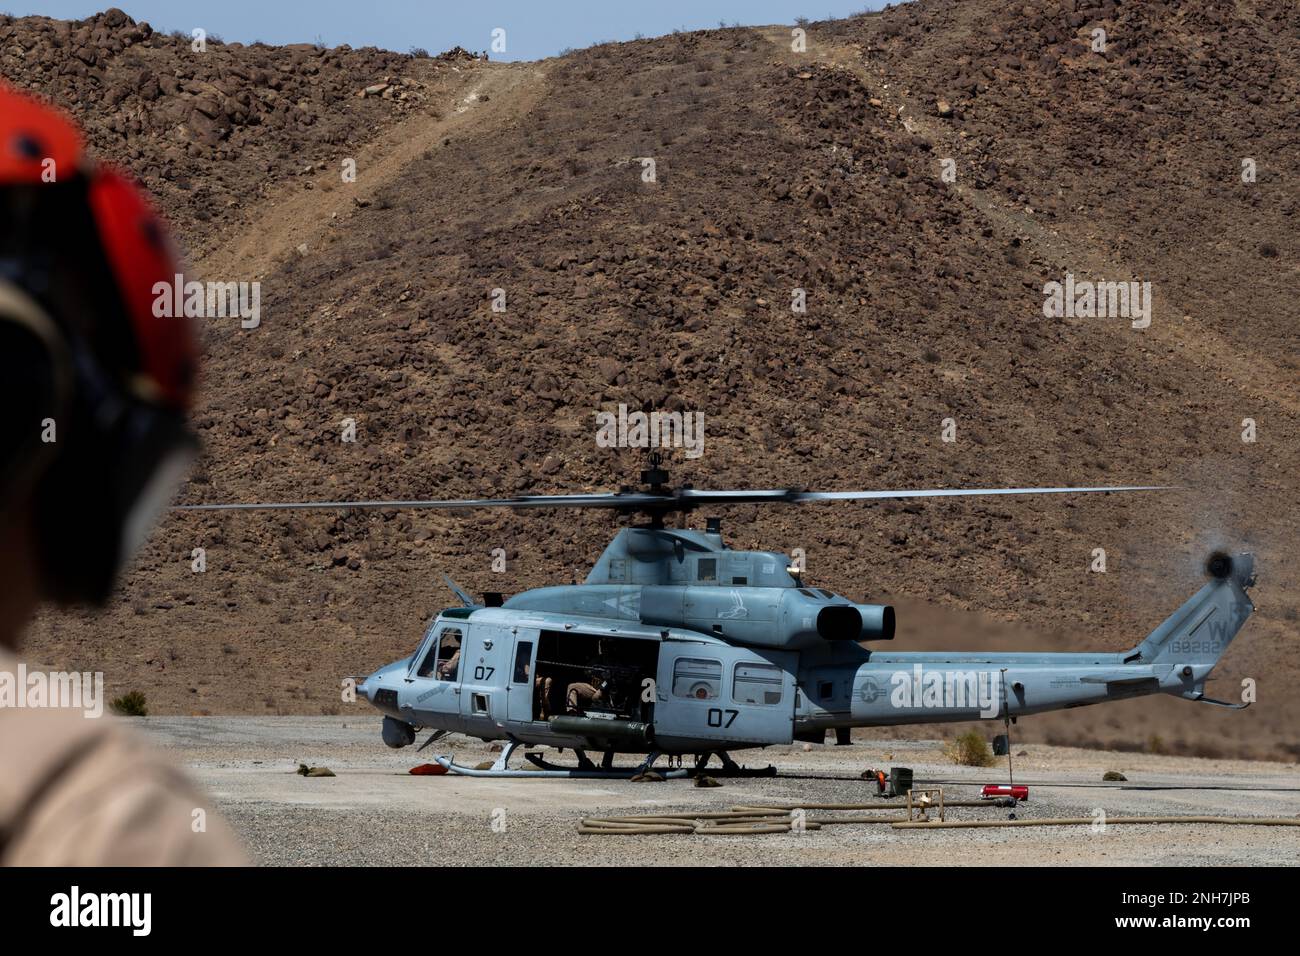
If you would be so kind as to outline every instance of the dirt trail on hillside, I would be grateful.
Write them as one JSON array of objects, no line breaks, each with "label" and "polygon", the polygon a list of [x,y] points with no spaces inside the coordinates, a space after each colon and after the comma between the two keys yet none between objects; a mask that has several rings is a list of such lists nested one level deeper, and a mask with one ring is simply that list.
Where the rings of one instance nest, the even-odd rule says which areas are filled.
[{"label": "dirt trail on hillside", "polygon": [[[1275,362],[1197,323],[1194,314],[1180,304],[1181,295],[1165,286],[1158,291],[1151,326],[1142,332],[1164,348],[1175,348],[1198,367],[1213,374],[1220,383],[1240,389],[1253,399],[1293,415],[1300,414],[1300,392],[1294,376],[1283,371]],[[965,202],[1004,233],[1017,236],[1042,258],[1062,265],[1082,278],[1097,277],[1118,281],[1140,279],[1130,267],[1109,257],[1104,251],[1078,235],[1064,234],[1041,222],[1025,207],[1015,205],[994,191],[977,189],[962,180],[960,174],[951,188]],[[861,45],[847,45],[810,35],[806,54],[792,52],[788,27],[772,26],[758,32],[793,64],[815,63],[847,70],[859,78],[908,131],[925,137],[934,144],[952,147],[948,155],[959,156],[957,128],[945,124],[902,89],[880,64],[865,58]],[[960,49],[966,37],[962,22],[952,23],[952,49]]]},{"label": "dirt trail on hillside", "polygon": [[272,271],[276,262],[305,246],[309,252],[325,241],[331,227],[345,221],[356,208],[370,202],[427,151],[439,148],[447,138],[484,129],[522,115],[540,95],[546,71],[540,63],[484,64],[470,68],[452,90],[443,108],[426,110],[396,124],[357,152],[355,183],[342,183],[340,166],[327,164],[325,171],[311,182],[313,189],[296,182],[265,202],[264,211],[234,238],[195,262],[197,275],[207,278],[262,278]]}]

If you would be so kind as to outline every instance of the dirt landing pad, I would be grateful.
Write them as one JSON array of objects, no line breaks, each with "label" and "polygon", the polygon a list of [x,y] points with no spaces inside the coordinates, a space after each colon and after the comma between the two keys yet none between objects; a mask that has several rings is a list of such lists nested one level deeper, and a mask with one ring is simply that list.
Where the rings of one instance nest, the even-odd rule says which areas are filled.
[{"label": "dirt landing pad", "polygon": [[[718,810],[738,804],[868,802],[874,787],[857,778],[865,767],[910,766],[920,787],[939,780],[950,800],[977,797],[979,784],[1006,781],[1005,763],[984,771],[948,764],[937,741],[861,741],[845,747],[777,748],[734,755],[747,766],[777,765],[776,778],[724,780],[720,789],[697,789],[688,781],[495,780],[410,776],[407,770],[437,753],[454,753],[459,763],[473,764],[493,757],[486,744],[453,735],[422,752],[386,750],[378,740],[378,722],[368,717],[145,718],[137,722],[155,744],[186,765],[235,827],[258,862],[277,865],[397,864],[406,865],[901,865],[1081,864],[1088,865],[1287,865],[1300,861],[1300,828],[1185,826],[1066,827],[905,832],[882,826],[834,826],[815,832],[742,837],[702,836],[580,836],[575,830],[580,817]],[[1016,782],[1031,785],[1031,800],[1016,811],[1019,819],[1149,815],[1300,816],[1300,769],[1294,764],[1201,759],[1081,750],[1030,744],[1016,761]],[[950,809],[948,819],[1003,819],[1006,809]],[[301,763],[332,768],[333,778],[303,778],[294,772]],[[1105,770],[1121,770],[1128,782],[1102,783]],[[571,761],[571,754],[547,753],[552,760]]]}]

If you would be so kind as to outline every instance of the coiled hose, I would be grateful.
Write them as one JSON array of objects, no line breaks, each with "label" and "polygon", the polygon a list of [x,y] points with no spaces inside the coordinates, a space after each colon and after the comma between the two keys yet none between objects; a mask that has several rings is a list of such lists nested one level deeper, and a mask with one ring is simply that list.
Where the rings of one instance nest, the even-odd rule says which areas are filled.
[{"label": "coiled hose", "polygon": [[[906,809],[907,803],[809,803],[784,805],[742,805],[719,811],[582,818],[577,829],[580,835],[755,835],[818,830],[825,826],[889,824],[895,829],[934,829],[1104,825],[1165,824],[1253,825],[1258,826],[1300,826],[1300,818],[1194,816],[1162,816],[1049,818],[1033,819],[924,821],[895,817],[843,816],[795,819],[794,811],[823,810],[837,811]],[[985,800],[945,801],[944,808],[1013,806],[1011,800]]]}]

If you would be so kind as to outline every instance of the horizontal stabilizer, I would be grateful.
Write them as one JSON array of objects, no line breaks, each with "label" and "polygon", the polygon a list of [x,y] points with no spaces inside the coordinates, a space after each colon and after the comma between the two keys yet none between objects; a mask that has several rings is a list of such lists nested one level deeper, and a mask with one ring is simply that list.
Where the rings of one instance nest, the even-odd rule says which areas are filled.
[{"label": "horizontal stabilizer", "polygon": [[1135,684],[1157,679],[1153,668],[1149,666],[1127,666],[1100,672],[1090,673],[1079,678],[1082,683]]}]

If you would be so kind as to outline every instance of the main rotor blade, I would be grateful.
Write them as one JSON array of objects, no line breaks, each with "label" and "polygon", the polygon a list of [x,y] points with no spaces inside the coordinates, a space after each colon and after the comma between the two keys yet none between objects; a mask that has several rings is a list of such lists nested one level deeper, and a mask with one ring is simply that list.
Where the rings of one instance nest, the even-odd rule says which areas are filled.
[{"label": "main rotor blade", "polygon": [[970,497],[1004,495],[1054,494],[1174,490],[1171,486],[1096,486],[1086,487],[995,488],[975,489],[913,489],[891,490],[828,491],[824,492],[785,490],[721,491],[684,489],[677,493],[683,500],[716,503],[743,503],[769,501],[783,503],[802,503],[818,501],[859,500],[879,500],[945,497]]},{"label": "main rotor blade", "polygon": [[673,502],[672,496],[635,493],[623,494],[604,493],[592,494],[521,496],[499,499],[397,500],[370,500],[182,505],[174,506],[172,510],[189,511],[305,510],[320,509],[398,509],[415,508],[456,509],[505,507],[510,508],[532,508],[561,507],[600,508],[641,507],[667,504],[671,506]]},{"label": "main rotor blade", "polygon": [[822,492],[787,489],[746,490],[699,490],[686,488],[660,494],[640,493],[619,493],[523,496],[495,499],[406,500],[373,500],[177,505],[172,511],[224,511],[366,509],[582,508],[605,508],[658,511],[685,510],[704,505],[763,503],[795,504],[822,501],[861,500],[896,500],[920,498],[1150,491],[1175,490],[1169,486],[1107,486],[1103,487],[1075,487],[830,491]]}]

